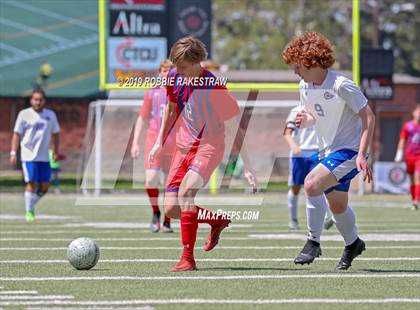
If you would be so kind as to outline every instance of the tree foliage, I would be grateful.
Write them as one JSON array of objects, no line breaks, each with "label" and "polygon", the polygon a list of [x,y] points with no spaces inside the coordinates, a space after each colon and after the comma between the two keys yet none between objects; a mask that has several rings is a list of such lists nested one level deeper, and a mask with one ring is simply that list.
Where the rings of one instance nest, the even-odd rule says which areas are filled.
[{"label": "tree foliage", "polygon": [[[232,69],[283,69],[287,68],[282,59],[282,52],[287,42],[295,36],[308,31],[319,31],[329,38],[335,46],[337,60],[335,67],[344,70],[351,70],[352,59],[352,0],[213,0],[213,57],[215,61],[227,65]],[[420,0],[361,0],[361,38],[362,46],[371,46],[371,37],[375,26],[372,22],[372,5],[377,4],[379,8],[379,19],[380,45],[394,49],[396,56],[396,71],[419,75],[420,54],[416,48],[418,40],[419,18],[418,5]]]}]

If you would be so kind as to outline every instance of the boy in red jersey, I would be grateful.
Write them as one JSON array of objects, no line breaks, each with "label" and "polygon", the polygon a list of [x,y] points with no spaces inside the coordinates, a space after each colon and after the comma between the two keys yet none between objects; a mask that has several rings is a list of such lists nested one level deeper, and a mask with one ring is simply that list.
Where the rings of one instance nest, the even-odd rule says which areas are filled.
[{"label": "boy in red jersey", "polygon": [[[199,190],[207,183],[212,173],[220,163],[224,155],[225,122],[238,115],[240,111],[237,103],[224,86],[207,83],[184,83],[185,80],[202,81],[214,80],[215,76],[209,71],[201,67],[200,62],[206,59],[207,53],[204,44],[198,39],[191,37],[185,37],[178,40],[173,46],[170,53],[170,58],[177,68],[170,71],[167,77],[168,82],[167,91],[169,102],[165,109],[161,128],[156,142],[149,155],[150,165],[163,146],[165,133],[172,127],[176,126],[176,138],[177,150],[172,161],[166,186],[165,203],[165,214],[172,218],[180,218],[183,251],[180,261],[170,270],[175,272],[196,270],[196,264],[194,258],[194,247],[197,233],[198,223],[208,223],[211,227],[211,231],[204,248],[207,252],[217,245],[221,231],[229,225],[230,220],[219,217],[212,212],[195,205],[194,198]],[[256,189],[256,179],[254,175],[249,169],[249,160],[244,147],[241,153],[245,164],[245,175],[251,185]],[[240,137],[244,138],[244,132],[239,128]],[[235,141],[236,149],[243,143]]]},{"label": "boy in red jersey", "polygon": [[418,210],[418,206],[420,199],[420,103],[416,105],[416,106],[412,114],[414,119],[406,123],[405,123],[401,131],[399,144],[395,160],[397,162],[402,162],[404,155],[404,148],[405,150],[406,171],[410,178],[410,189],[412,200],[413,210]]},{"label": "boy in red jersey", "polygon": [[[163,112],[167,103],[166,87],[156,87],[145,92],[143,104],[139,112],[139,115],[136,123],[131,153],[132,159],[138,159],[140,152],[139,137],[147,126],[147,131],[144,155],[144,166],[146,178],[145,183],[147,192],[153,211],[153,215],[151,225],[151,231],[156,233],[161,229],[160,220],[161,215],[158,203],[159,193],[159,172],[161,169],[164,174],[168,174],[171,157],[175,149],[175,139],[174,130],[167,138],[161,153],[154,160],[151,166],[148,165],[148,155],[156,140],[158,135],[162,119]],[[159,73],[161,77],[165,77],[173,66],[169,59],[161,61]],[[162,232],[173,232],[170,223],[170,218],[165,216],[162,228]]]}]

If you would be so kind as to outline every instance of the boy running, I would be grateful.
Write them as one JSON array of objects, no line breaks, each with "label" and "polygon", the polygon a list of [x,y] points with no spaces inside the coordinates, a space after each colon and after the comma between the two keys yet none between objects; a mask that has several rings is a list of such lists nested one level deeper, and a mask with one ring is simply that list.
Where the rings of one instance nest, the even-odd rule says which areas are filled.
[{"label": "boy running", "polygon": [[[161,214],[158,202],[159,196],[159,173],[160,169],[166,175],[167,175],[172,155],[175,149],[175,138],[173,130],[166,140],[161,152],[154,160],[151,166],[148,165],[148,156],[153,145],[157,138],[164,110],[167,104],[167,99],[166,88],[162,87],[157,87],[150,90],[146,91],[141,109],[136,123],[131,151],[131,155],[133,159],[138,159],[140,151],[140,147],[139,143],[142,132],[147,128],[146,140],[144,154],[144,161],[146,191],[149,197],[153,212],[151,227],[151,231],[155,233],[159,232],[161,228],[160,223]],[[169,60],[165,60],[160,63],[159,75],[162,77],[166,76],[169,71],[173,66]],[[170,223],[170,218],[165,215],[162,230],[169,233],[173,232]]]},{"label": "boy running", "polygon": [[420,199],[420,104],[417,104],[412,114],[414,119],[406,123],[405,123],[401,131],[400,136],[397,153],[395,157],[395,162],[402,162],[404,157],[404,149],[405,151],[405,156],[406,170],[410,180],[410,190],[412,201],[412,210],[418,210],[418,206]]},{"label": "boy running", "polygon": [[361,170],[370,183],[372,174],[367,162],[368,147],[372,140],[375,118],[369,106],[365,97],[353,81],[330,69],[335,61],[332,44],[321,34],[314,32],[309,32],[292,40],[283,51],[283,58],[285,62],[293,67],[295,73],[301,77],[300,88],[302,111],[297,114],[296,121],[296,127],[310,127],[314,125],[318,136],[319,146],[319,158],[320,162],[305,178],[304,187],[307,198],[307,218],[309,230],[308,239],[303,249],[295,259],[295,264],[311,264],[316,257],[321,256],[320,239],[325,213],[328,205],[333,214],[333,220],[345,242],[345,249],[336,269],[345,270],[349,268],[353,260],[365,250],[365,243],[358,237],[355,214],[348,204],[348,192],[351,180]]},{"label": "boy running", "polygon": [[[176,142],[177,148],[170,167],[166,186],[165,203],[165,214],[170,217],[180,219],[183,251],[180,261],[172,268],[172,272],[196,270],[194,252],[198,223],[208,223],[211,227],[211,231],[203,250],[209,251],[217,245],[221,231],[229,225],[230,220],[218,217],[212,212],[195,205],[194,200],[197,193],[208,181],[212,173],[223,159],[225,144],[225,122],[238,115],[240,111],[237,103],[224,86],[197,82],[188,83],[188,80],[195,81],[204,81],[208,78],[215,78],[211,72],[201,67],[200,62],[206,59],[207,53],[204,44],[198,39],[191,37],[185,37],[178,40],[171,48],[170,59],[177,68],[170,71],[167,77],[168,82],[167,91],[169,102],[165,109],[162,123],[157,140],[149,155],[150,166],[162,148],[164,141],[165,133],[174,126],[176,127]],[[249,169],[249,161],[244,147],[241,152],[245,163],[245,175],[252,186],[256,188],[256,180],[253,174]],[[241,137],[244,138],[244,132],[239,129]]]}]

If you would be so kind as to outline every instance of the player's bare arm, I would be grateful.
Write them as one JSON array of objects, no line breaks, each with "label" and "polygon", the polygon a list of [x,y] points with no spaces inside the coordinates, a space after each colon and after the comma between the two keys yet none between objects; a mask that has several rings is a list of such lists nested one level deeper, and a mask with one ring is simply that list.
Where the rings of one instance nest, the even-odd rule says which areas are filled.
[{"label": "player's bare arm", "polygon": [[12,138],[11,146],[10,159],[10,163],[15,166],[17,162],[17,151],[20,140],[20,136],[18,133],[14,132]]},{"label": "player's bare arm", "polygon": [[171,101],[167,104],[167,105],[164,110],[162,121],[162,122],[157,139],[154,145],[149,154],[148,161],[150,167],[154,159],[158,153],[161,149],[163,144],[163,140],[164,134],[166,131],[167,133],[170,128],[171,124],[175,114],[176,108],[176,103]]},{"label": "player's bare arm", "polygon": [[398,145],[397,150],[394,161],[398,163],[401,163],[403,161],[404,157],[404,152],[406,145],[406,139],[400,139]]},{"label": "player's bare arm", "polygon": [[131,157],[134,159],[138,159],[140,152],[140,147],[139,143],[140,137],[142,133],[145,129],[147,122],[148,124],[147,119],[145,121],[142,116],[138,116],[135,126],[134,135],[131,150]]},{"label": "player's bare arm", "polygon": [[52,146],[53,156],[54,160],[59,160],[59,133],[54,133],[56,134],[52,134]]},{"label": "player's bare arm", "polygon": [[363,171],[364,175],[364,180],[368,180],[369,183],[372,179],[372,172],[367,162],[367,154],[368,148],[371,143],[373,138],[373,134],[375,123],[375,117],[372,111],[368,105],[359,111],[359,115],[362,121],[362,132],[359,150],[358,156],[356,161],[357,167],[359,171]]},{"label": "player's bare arm", "polygon": [[298,155],[301,153],[301,149],[300,148],[296,143],[293,138],[292,133],[293,135],[293,129],[290,128],[286,128],[283,134],[284,138],[289,146],[293,155]]}]

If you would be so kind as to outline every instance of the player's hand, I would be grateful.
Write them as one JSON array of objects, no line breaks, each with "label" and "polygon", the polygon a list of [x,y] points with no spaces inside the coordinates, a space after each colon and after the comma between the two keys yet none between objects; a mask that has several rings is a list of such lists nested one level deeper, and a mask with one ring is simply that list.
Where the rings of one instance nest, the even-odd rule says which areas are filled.
[{"label": "player's hand", "polygon": [[132,159],[133,159],[137,160],[139,157],[140,152],[140,148],[139,145],[135,144],[133,144],[131,150],[131,155]]},{"label": "player's hand", "polygon": [[17,162],[17,156],[15,155],[11,155],[9,160],[11,165],[14,166],[16,166]]},{"label": "player's hand", "polygon": [[246,178],[248,182],[248,183],[252,186],[253,190],[254,195],[257,191],[257,179],[255,175],[251,170],[247,169],[244,170],[244,175]]},{"label": "player's hand", "polygon": [[360,155],[357,156],[356,162],[357,168],[359,172],[362,171],[364,176],[363,180],[364,180],[365,182],[366,178],[369,183],[372,181],[372,172],[369,166],[365,157],[366,156]]},{"label": "player's hand", "polygon": [[162,147],[160,143],[156,142],[152,148],[149,154],[148,159],[148,165],[150,169],[154,161],[156,157],[161,150]]},{"label": "player's hand", "polygon": [[54,152],[53,153],[53,157],[54,161],[59,161],[60,159],[60,155],[58,153]]},{"label": "player's hand", "polygon": [[297,113],[295,120],[295,126],[298,128],[300,128],[305,120],[306,118],[306,113],[303,111],[301,111]]},{"label": "player's hand", "polygon": [[300,155],[301,153],[301,148],[300,150],[299,146],[295,145],[293,147],[292,145],[291,151],[293,155]]}]

